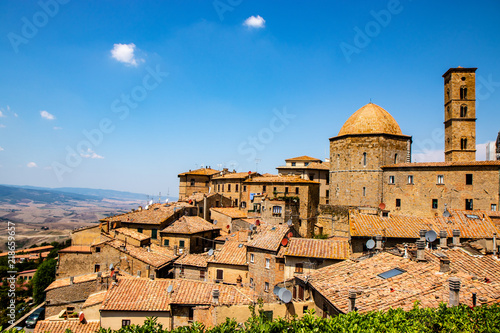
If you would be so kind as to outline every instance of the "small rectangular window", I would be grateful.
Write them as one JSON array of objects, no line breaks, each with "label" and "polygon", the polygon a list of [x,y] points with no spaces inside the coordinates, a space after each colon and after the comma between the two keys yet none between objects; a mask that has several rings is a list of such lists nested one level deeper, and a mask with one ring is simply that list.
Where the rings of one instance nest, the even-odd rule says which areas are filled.
[{"label": "small rectangular window", "polygon": [[308,310],[308,306],[303,306],[303,314],[305,314]]},{"label": "small rectangular window", "polygon": [[296,166],[296,162],[292,162],[291,165],[292,166]]},{"label": "small rectangular window", "polygon": [[243,187],[243,192],[246,192],[247,190],[247,188],[245,184]]},{"label": "small rectangular window", "polygon": [[254,279],[252,278],[250,278],[249,283],[250,283],[250,287],[253,288],[254,286]]},{"label": "small rectangular window", "polygon": [[194,318],[194,309],[190,307],[189,310],[188,317],[188,321],[192,322]]},{"label": "small rectangular window", "polygon": [[231,184],[228,184],[227,192],[231,192]]},{"label": "small rectangular window", "polygon": [[136,230],[140,233],[143,233],[143,228],[139,228]]},{"label": "small rectangular window", "polygon": [[152,234],[151,238],[153,239],[157,239],[157,229],[152,229]]},{"label": "small rectangular window", "polygon": [[270,268],[270,259],[268,258],[266,258],[265,264],[265,268],[268,269]]},{"label": "small rectangular window", "polygon": [[265,292],[269,292],[269,282],[265,282],[265,286],[264,290]]},{"label": "small rectangular window", "polygon": [[399,208],[401,207],[401,199],[396,199],[396,207]]},{"label": "small rectangular window", "polygon": [[413,175],[409,175],[408,178],[408,184],[413,184]]},{"label": "small rectangular window", "polygon": [[[295,194],[299,194],[299,187],[296,187],[295,190]],[[327,191],[328,191],[328,190],[327,189]]]},{"label": "small rectangular window", "polygon": [[179,242],[179,246],[180,248],[184,248],[185,246],[185,241],[184,240],[180,240]]},{"label": "small rectangular window", "polygon": [[301,263],[296,263],[295,266],[295,273],[303,273],[303,264]]},{"label": "small rectangular window", "polygon": [[222,192],[224,192],[224,184],[222,184]]},{"label": "small rectangular window", "polygon": [[250,262],[253,263],[254,261],[254,254],[250,254]]},{"label": "small rectangular window", "polygon": [[101,252],[101,248],[100,247],[96,247],[95,250],[96,253],[100,253]]},{"label": "small rectangular window", "polygon": [[223,279],[223,270],[219,269],[218,268],[216,272],[217,280],[222,281]]},{"label": "small rectangular window", "polygon": [[288,194],[289,192],[289,188],[287,187],[285,187],[285,194]]},{"label": "small rectangular window", "polygon": [[395,268],[380,274],[378,274],[378,276],[384,279],[392,278],[393,277],[404,273],[407,272],[403,270],[398,268]]},{"label": "small rectangular window", "polygon": [[122,327],[130,326],[131,324],[131,320],[126,319],[122,319]]},{"label": "small rectangular window", "polygon": [[466,199],[465,202],[466,200],[465,205],[465,209],[468,210],[473,210],[473,199]]},{"label": "small rectangular window", "polygon": [[395,184],[395,177],[393,176],[389,176],[389,184]]},{"label": "small rectangular window", "polygon": [[366,187],[363,187],[362,192],[364,198],[366,195]]},{"label": "small rectangular window", "polygon": [[94,267],[94,272],[99,272],[100,270],[100,265],[99,264],[95,264]]},{"label": "small rectangular window", "polygon": [[164,239],[164,246],[169,246],[169,239]]},{"label": "small rectangular window", "polygon": [[493,211],[497,211],[497,204],[491,204],[491,210]]},{"label": "small rectangular window", "polygon": [[205,278],[205,271],[204,270],[200,270],[200,280],[203,280],[204,282]]},{"label": "small rectangular window", "polygon": [[285,264],[281,263],[279,265],[279,271],[284,271],[284,265]]},{"label": "small rectangular window", "polygon": [[466,174],[466,185],[473,185],[473,174]]},{"label": "small rectangular window", "polygon": [[277,191],[277,187],[273,187],[273,192],[276,193]]},{"label": "small rectangular window", "polygon": [[444,184],[444,175],[438,175],[437,178],[437,184]]},{"label": "small rectangular window", "polygon": [[235,191],[238,192],[239,186],[237,183],[235,186]]},{"label": "small rectangular window", "polygon": [[432,199],[432,209],[438,209],[438,199]]},{"label": "small rectangular window", "polygon": [[266,191],[266,185],[263,185],[262,192],[265,193]]},{"label": "small rectangular window", "polygon": [[326,197],[329,197],[329,190],[326,190]]}]

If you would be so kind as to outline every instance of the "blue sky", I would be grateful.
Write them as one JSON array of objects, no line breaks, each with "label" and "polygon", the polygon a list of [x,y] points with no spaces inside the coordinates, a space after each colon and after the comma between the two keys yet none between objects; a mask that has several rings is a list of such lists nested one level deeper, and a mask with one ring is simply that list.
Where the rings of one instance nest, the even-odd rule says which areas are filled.
[{"label": "blue sky", "polygon": [[443,73],[450,67],[477,67],[477,127],[478,159],[484,158],[484,144],[495,140],[500,127],[500,19],[500,2],[434,1],[258,1],[236,0],[194,1],[71,1],[65,0],[13,1],[0,2],[0,183],[55,187],[70,186],[115,189],[151,194],[178,195],[178,173],[202,166],[237,168],[242,171],[276,172],[275,167],[283,164],[285,158],[308,155],[324,159],[328,153],[328,138],[336,135],[349,116],[371,100],[392,113],[405,134],[412,135],[414,157],[420,160],[443,160]]}]

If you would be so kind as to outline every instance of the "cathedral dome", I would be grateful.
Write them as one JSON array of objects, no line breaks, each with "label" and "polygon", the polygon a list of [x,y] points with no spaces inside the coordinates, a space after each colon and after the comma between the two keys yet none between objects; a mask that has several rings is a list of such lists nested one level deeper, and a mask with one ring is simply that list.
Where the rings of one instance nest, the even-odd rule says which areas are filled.
[{"label": "cathedral dome", "polygon": [[385,110],[381,107],[372,103],[370,103],[362,107],[349,117],[349,119],[345,122],[338,135],[337,136],[363,134],[382,134],[403,135],[399,126],[395,119]]}]

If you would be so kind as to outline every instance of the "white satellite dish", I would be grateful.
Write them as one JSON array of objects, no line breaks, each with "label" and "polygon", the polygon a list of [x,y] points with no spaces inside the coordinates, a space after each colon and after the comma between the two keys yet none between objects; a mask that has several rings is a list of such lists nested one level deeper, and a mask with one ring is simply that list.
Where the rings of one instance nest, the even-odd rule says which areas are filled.
[{"label": "white satellite dish", "polygon": [[249,226],[251,231],[253,231],[255,227],[253,224],[250,224]]},{"label": "white satellite dish", "polygon": [[172,284],[171,286],[170,284],[167,289],[167,292],[170,293],[172,292],[173,288]]},{"label": "white satellite dish", "polygon": [[373,249],[375,246],[375,241],[372,239],[368,240],[366,243],[366,247],[369,249]]},{"label": "white satellite dish", "polygon": [[287,222],[288,227],[289,226],[292,226],[293,223],[291,219],[290,218]]},{"label": "white satellite dish", "polygon": [[165,201],[165,203],[168,203],[169,201],[168,197]]},{"label": "white satellite dish", "polygon": [[211,248],[208,252],[208,255],[211,256],[214,254],[214,250],[212,249]]},{"label": "white satellite dish", "polygon": [[217,220],[214,220],[213,224],[215,225],[219,222]]},{"label": "white satellite dish", "polygon": [[279,292],[278,290],[278,295],[279,299],[285,303],[289,303],[291,301],[292,297],[292,295],[290,291],[285,288],[280,288]]},{"label": "white satellite dish", "polygon": [[146,205],[145,208],[146,210],[149,209],[149,205]]},{"label": "white satellite dish", "polygon": [[150,200],[149,203],[149,205],[152,205],[153,204],[153,200]]},{"label": "white satellite dish", "polygon": [[279,286],[275,286],[273,290],[273,293],[278,296],[279,290],[280,292],[280,287]]},{"label": "white satellite dish", "polygon": [[435,241],[437,239],[437,235],[435,231],[431,230],[430,230],[426,232],[425,237],[426,240],[431,243]]},{"label": "white satellite dish", "polygon": [[113,266],[114,267],[112,263],[109,265],[109,269],[112,270],[113,270]]}]

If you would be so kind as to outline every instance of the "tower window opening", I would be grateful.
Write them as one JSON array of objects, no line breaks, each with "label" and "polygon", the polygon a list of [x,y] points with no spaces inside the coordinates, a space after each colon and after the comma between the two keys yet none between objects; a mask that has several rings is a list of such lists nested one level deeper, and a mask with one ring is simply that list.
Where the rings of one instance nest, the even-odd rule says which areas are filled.
[{"label": "tower window opening", "polygon": [[366,166],[367,164],[367,153],[365,153],[367,152],[363,153],[363,166]]},{"label": "tower window opening", "polygon": [[467,88],[464,86],[460,88],[460,99],[467,99]]},{"label": "tower window opening", "polygon": [[397,163],[398,154],[396,153],[394,157],[394,164],[398,164]]},{"label": "tower window opening", "polygon": [[467,148],[467,138],[462,138],[461,141],[461,150],[466,150]]},{"label": "tower window opening", "polygon": [[463,117],[467,117],[467,109],[468,111],[467,105],[461,105],[460,110],[460,116]]}]

